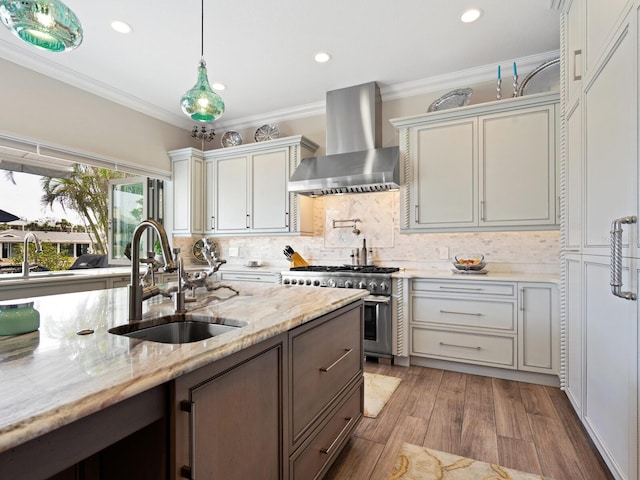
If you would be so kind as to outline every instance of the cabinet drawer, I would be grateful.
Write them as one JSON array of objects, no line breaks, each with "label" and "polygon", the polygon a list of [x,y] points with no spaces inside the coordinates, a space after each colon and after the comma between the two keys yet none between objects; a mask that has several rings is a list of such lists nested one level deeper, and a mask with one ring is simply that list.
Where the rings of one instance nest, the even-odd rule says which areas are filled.
[{"label": "cabinet drawer", "polygon": [[325,473],[325,469],[340,451],[350,436],[362,415],[363,409],[364,384],[361,380],[347,398],[332,414],[324,425],[300,450],[290,461],[291,480],[314,480],[320,478]]},{"label": "cabinet drawer", "polygon": [[478,282],[468,281],[443,281],[421,280],[412,280],[412,291],[418,291],[448,293],[462,293],[466,295],[473,294],[496,295],[515,296],[515,285],[510,283],[490,283],[482,281]]},{"label": "cabinet drawer", "polygon": [[291,356],[290,370],[291,374],[291,443],[295,444],[322,413],[330,408],[330,404],[356,376],[361,375],[363,364],[362,343],[363,339],[362,322],[362,302],[358,308],[352,308],[316,326],[302,326],[292,331],[290,348]]},{"label": "cabinet drawer", "polygon": [[412,296],[412,321],[435,323],[450,326],[470,327],[515,332],[516,324],[516,307],[515,300],[496,301],[476,299],[448,298],[440,298],[421,296]]},{"label": "cabinet drawer", "polygon": [[220,281],[246,281],[255,282],[272,283],[276,283],[276,275],[272,273],[267,272],[263,273],[243,272],[220,272]]},{"label": "cabinet drawer", "polygon": [[412,354],[421,355],[449,360],[460,361],[468,363],[476,363],[511,368],[515,368],[515,338],[510,336],[487,335],[445,331],[414,327],[412,327]]}]

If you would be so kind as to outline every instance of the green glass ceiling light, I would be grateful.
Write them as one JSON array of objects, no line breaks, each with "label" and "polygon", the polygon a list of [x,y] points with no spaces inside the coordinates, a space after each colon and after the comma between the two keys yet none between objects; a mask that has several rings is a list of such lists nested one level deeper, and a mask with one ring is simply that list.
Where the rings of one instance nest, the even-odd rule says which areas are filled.
[{"label": "green glass ceiling light", "polygon": [[201,0],[201,58],[198,69],[198,77],[195,86],[186,92],[181,99],[181,107],[183,112],[188,116],[194,120],[202,122],[212,122],[222,116],[225,110],[225,106],[223,100],[217,93],[213,91],[209,83],[207,75],[206,63],[204,59],[203,47],[204,23],[204,0]]},{"label": "green glass ceiling light", "polygon": [[40,48],[54,52],[73,50],[81,44],[83,37],[82,25],[78,18],[65,4],[58,0],[0,0],[0,20],[12,33],[28,43]]}]

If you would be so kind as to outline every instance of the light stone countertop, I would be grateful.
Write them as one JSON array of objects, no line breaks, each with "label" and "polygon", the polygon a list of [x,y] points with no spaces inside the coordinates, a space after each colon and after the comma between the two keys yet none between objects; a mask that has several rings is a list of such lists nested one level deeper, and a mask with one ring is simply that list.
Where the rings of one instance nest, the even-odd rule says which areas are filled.
[{"label": "light stone countertop", "polygon": [[416,279],[420,278],[425,279],[467,281],[499,281],[551,283],[558,284],[560,280],[559,275],[538,273],[510,272],[492,272],[490,271],[486,274],[460,274],[454,273],[450,270],[416,269],[402,269],[398,272],[392,275],[396,278],[403,278]]},{"label": "light stone countertop", "polygon": [[[40,329],[24,335],[0,337],[0,452],[11,448],[222,358],[366,296],[367,291],[308,287],[303,289],[278,285],[243,282],[224,282],[240,291],[239,297],[226,289],[200,294],[198,303],[186,303],[190,311],[249,323],[245,327],[202,341],[186,344],[165,344],[133,339],[108,333],[108,328],[127,323],[128,302],[127,289],[121,288],[32,298],[41,316]],[[143,315],[145,319],[174,311],[171,300],[158,296],[144,302]],[[82,335],[75,333],[83,329],[94,329],[94,334]]]}]

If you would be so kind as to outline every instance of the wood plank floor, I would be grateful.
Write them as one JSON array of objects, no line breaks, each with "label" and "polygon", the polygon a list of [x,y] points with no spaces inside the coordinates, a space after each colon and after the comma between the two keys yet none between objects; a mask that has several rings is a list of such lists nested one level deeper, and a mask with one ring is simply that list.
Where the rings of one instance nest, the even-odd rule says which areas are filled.
[{"label": "wood plank floor", "polygon": [[505,466],[559,480],[609,480],[613,478],[584,430],[564,393],[557,388],[414,366],[408,367],[378,365],[372,362],[366,362],[365,371],[399,377],[403,380],[377,419],[363,418],[346,447],[323,480],[386,480],[402,443],[406,442]]}]

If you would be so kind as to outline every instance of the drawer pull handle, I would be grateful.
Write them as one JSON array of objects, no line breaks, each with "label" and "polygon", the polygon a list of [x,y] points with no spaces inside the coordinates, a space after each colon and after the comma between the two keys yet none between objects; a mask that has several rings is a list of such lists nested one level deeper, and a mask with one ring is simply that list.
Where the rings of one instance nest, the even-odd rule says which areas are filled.
[{"label": "drawer pull handle", "polygon": [[347,431],[351,424],[353,420],[353,417],[347,417],[343,419],[348,422],[346,424],[343,428],[328,448],[324,448],[319,451],[322,453],[328,455],[330,455],[333,449],[341,438],[342,438],[344,433]]},{"label": "drawer pull handle", "polygon": [[443,346],[455,347],[462,348],[478,350],[478,351],[482,349],[481,348],[480,346],[474,346],[476,347],[471,346],[461,345],[450,344],[442,342],[439,342],[440,345]]},{"label": "drawer pull handle", "polygon": [[323,372],[327,372],[335,366],[349,355],[353,350],[354,349],[345,349],[345,353],[330,365],[327,367],[320,367],[319,371]]},{"label": "drawer pull handle", "polygon": [[438,288],[448,290],[456,290],[475,291],[481,291],[484,289],[482,288],[478,288],[460,287],[441,286]]},{"label": "drawer pull handle", "polygon": [[440,310],[440,313],[445,314],[468,315],[466,316],[479,316],[477,317],[484,316],[482,315],[484,314],[480,313],[460,312],[456,311]]}]

